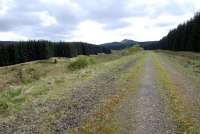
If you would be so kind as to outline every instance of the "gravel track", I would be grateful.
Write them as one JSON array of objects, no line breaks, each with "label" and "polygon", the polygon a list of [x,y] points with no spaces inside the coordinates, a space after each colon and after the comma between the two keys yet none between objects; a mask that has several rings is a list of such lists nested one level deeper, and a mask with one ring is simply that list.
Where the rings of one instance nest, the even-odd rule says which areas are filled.
[{"label": "gravel track", "polygon": [[122,104],[119,110],[119,115],[120,119],[122,122],[122,128],[120,133],[127,134],[171,134],[175,133],[174,131],[173,124],[165,108],[158,88],[156,82],[153,65],[152,64],[151,57],[148,57],[146,61],[145,70],[143,74],[140,79],[140,85],[138,89],[133,92],[130,92],[128,97],[127,98]]}]

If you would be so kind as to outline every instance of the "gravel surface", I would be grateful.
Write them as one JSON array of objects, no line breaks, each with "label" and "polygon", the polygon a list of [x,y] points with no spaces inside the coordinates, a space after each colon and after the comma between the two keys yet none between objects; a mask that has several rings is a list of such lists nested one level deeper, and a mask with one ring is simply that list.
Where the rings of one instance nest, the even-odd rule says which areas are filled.
[{"label": "gravel surface", "polygon": [[122,103],[120,108],[119,109],[119,114],[117,115],[120,119],[122,123],[121,133],[126,134],[171,134],[175,133],[172,122],[168,115],[163,103],[162,99],[159,93],[160,92],[156,84],[156,80],[154,72],[154,69],[152,64],[151,57],[148,57],[146,61],[145,69],[143,74],[140,79],[140,85],[138,89],[132,92],[130,92],[126,100]]},{"label": "gravel surface", "polygon": [[116,80],[118,79],[120,75],[133,65],[135,63],[135,59],[131,59],[133,60],[126,61],[126,63],[119,66],[108,72],[106,72],[102,74],[93,80],[86,83],[79,87],[72,93],[72,97],[71,98],[72,102],[76,102],[77,106],[73,106],[68,109],[72,114],[68,115],[64,117],[58,121],[57,122],[53,128],[53,133],[62,133],[66,132],[70,129],[78,127],[80,124],[81,120],[88,119],[86,118],[90,117],[90,113],[94,106],[98,104],[101,99],[107,97],[105,96],[114,95],[117,91],[115,85]]},{"label": "gravel surface", "polygon": [[175,133],[172,126],[170,125],[174,124],[168,120],[164,106],[162,100],[156,85],[156,80],[152,63],[150,56],[147,60],[144,74],[141,79],[140,90],[139,88],[137,97],[136,101],[135,118],[136,121],[135,124],[135,131],[132,133],[139,134],[171,134]]}]

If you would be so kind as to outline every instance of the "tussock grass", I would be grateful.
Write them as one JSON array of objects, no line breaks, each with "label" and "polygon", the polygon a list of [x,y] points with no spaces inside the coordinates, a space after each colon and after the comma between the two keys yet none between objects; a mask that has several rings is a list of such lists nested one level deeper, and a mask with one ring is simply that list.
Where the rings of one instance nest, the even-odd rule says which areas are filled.
[{"label": "tussock grass", "polygon": [[8,106],[7,102],[1,101],[0,102],[0,114],[1,114],[7,111],[8,107]]},{"label": "tussock grass", "polygon": [[13,109],[17,110],[21,110],[20,109],[21,104],[25,102],[26,99],[24,95],[23,97],[21,94],[21,89],[18,89],[14,90],[7,90],[0,94],[0,114],[4,114],[9,112],[9,110]]},{"label": "tussock grass", "polygon": [[[76,61],[82,56],[75,58],[70,59],[68,58],[57,58],[57,63],[55,64],[52,59],[37,61],[26,63],[5,67],[0,68],[0,123],[4,122],[9,123],[15,122],[16,117],[18,119],[17,125],[18,124],[22,123],[22,127],[32,127],[30,126],[23,126],[23,118],[29,119],[34,121],[35,117],[37,117],[37,128],[45,133],[49,130],[49,124],[55,121],[60,117],[64,116],[63,112],[65,109],[63,108],[59,109],[54,112],[51,111],[48,106],[57,102],[64,104],[69,102],[69,96],[71,95],[72,89],[83,82],[85,82],[94,78],[100,74],[112,70],[125,63],[129,60],[135,56],[131,55],[125,56],[120,55],[118,51],[117,53],[106,55],[103,54],[91,56],[85,56],[83,60],[87,59],[88,65],[84,68],[73,70],[68,69],[68,66]],[[139,54],[133,53],[133,55],[137,55]],[[23,115],[23,117],[20,116]]]}]

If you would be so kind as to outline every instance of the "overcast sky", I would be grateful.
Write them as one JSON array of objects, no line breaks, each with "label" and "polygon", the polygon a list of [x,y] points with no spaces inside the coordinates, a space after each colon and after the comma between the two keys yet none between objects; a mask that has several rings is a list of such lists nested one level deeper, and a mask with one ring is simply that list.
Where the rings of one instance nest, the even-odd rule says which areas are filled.
[{"label": "overcast sky", "polygon": [[174,28],[179,24],[191,18],[200,8],[200,0],[0,0],[0,40],[18,40],[41,39],[56,41],[82,41],[97,44],[114,41],[119,41],[125,39],[133,39],[139,41],[158,40],[168,33],[170,29]]}]

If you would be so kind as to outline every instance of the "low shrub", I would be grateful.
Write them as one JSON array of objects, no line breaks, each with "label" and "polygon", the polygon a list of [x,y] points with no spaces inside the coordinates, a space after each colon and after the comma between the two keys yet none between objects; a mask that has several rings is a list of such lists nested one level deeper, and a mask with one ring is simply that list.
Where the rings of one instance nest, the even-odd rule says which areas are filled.
[{"label": "low shrub", "polygon": [[129,53],[132,53],[143,50],[143,48],[139,45],[134,45],[134,46],[128,49]]},{"label": "low shrub", "polygon": [[144,50],[142,49],[144,48],[140,47],[140,45],[133,45],[135,46],[122,50],[121,55],[124,56],[130,55],[137,52]]},{"label": "low shrub", "polygon": [[71,62],[68,66],[69,69],[72,70],[78,70],[86,67],[91,64],[94,64],[95,62],[94,58],[83,56],[79,56],[81,57],[77,58],[77,60],[73,62]]},{"label": "low shrub", "polygon": [[5,112],[8,108],[8,104],[4,102],[1,102],[0,100],[0,114]]}]

